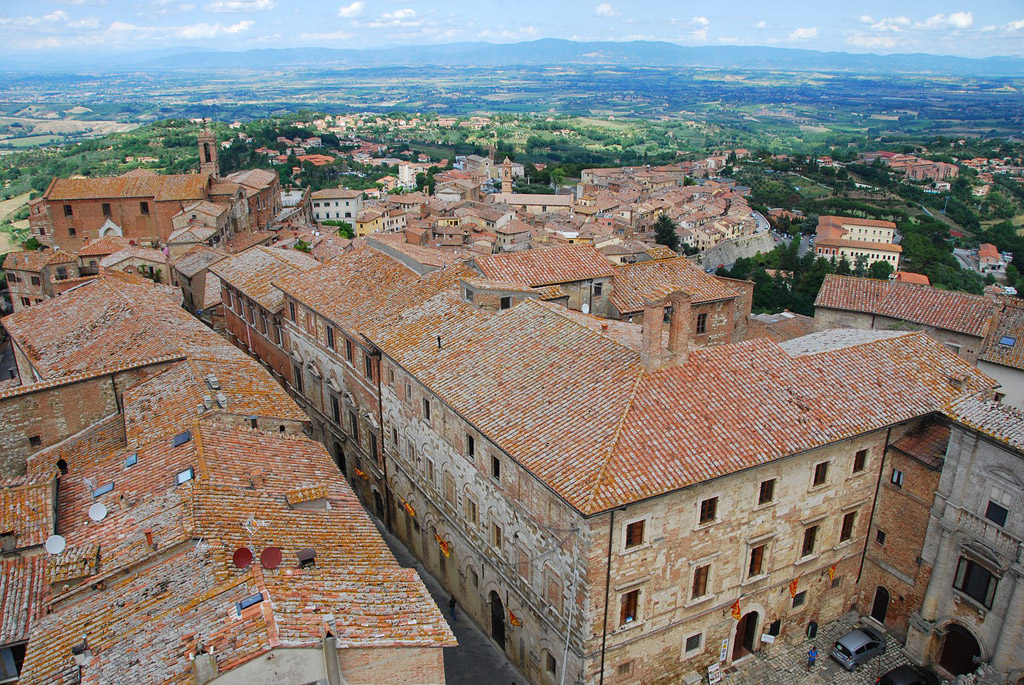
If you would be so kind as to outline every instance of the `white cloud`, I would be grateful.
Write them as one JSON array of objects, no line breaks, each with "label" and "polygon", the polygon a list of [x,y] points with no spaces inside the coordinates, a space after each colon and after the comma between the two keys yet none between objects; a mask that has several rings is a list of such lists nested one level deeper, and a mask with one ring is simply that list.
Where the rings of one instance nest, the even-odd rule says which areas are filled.
[{"label": "white cloud", "polygon": [[859,22],[865,24],[871,24],[875,22],[874,18],[869,15],[860,15],[857,20]]},{"label": "white cloud", "polygon": [[966,29],[972,27],[974,22],[973,12],[957,12],[950,15],[948,20],[950,25],[958,29]]},{"label": "white cloud", "polygon": [[595,15],[602,17],[613,17],[618,16],[622,13],[613,8],[611,4],[607,3],[601,3],[595,6]]},{"label": "white cloud", "polygon": [[760,21],[759,21],[755,24],[755,28],[760,29],[765,29],[767,25],[766,21],[762,20]]},{"label": "white cloud", "polygon": [[224,13],[247,12],[268,11],[274,9],[277,4],[277,0],[216,0],[205,6],[205,10],[211,12]]},{"label": "white cloud", "polygon": [[1024,19],[1012,21],[1007,23],[1005,27],[1007,31],[1018,31],[1024,29]]},{"label": "white cloud", "polygon": [[403,21],[415,19],[417,15],[415,10],[408,8],[403,8],[391,13],[386,13],[381,15],[380,19],[386,21]]},{"label": "white cloud", "polygon": [[797,28],[788,35],[789,40],[807,40],[816,38],[818,35],[818,27],[800,27],[802,28]]},{"label": "white cloud", "polygon": [[338,11],[338,16],[345,18],[352,18],[361,15],[365,7],[365,2],[357,1],[347,5],[341,6]]},{"label": "white cloud", "polygon": [[215,24],[211,24],[203,22],[191,25],[177,27],[175,34],[176,36],[186,40],[209,39],[227,35],[237,35],[248,31],[255,23],[250,20],[244,20],[228,26],[225,26],[219,23]]},{"label": "white cloud", "polygon": [[911,25],[911,20],[905,16],[899,16],[895,17],[887,17],[883,18],[878,21],[871,24],[872,29],[879,31],[902,32],[906,27]]},{"label": "white cloud", "polygon": [[709,26],[710,22],[708,18],[704,16],[696,16],[691,19],[692,23],[702,26]]},{"label": "white cloud", "polygon": [[930,17],[922,23],[917,24],[916,27],[930,29],[966,29],[971,27],[974,22],[973,12],[957,12],[947,15],[940,13]]}]

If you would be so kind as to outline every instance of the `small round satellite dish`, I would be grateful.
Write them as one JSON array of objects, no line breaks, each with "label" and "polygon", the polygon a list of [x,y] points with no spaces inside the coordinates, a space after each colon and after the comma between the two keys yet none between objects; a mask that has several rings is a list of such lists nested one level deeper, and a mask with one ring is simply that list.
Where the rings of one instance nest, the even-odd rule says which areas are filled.
[{"label": "small round satellite dish", "polygon": [[66,548],[66,541],[64,537],[56,534],[48,537],[44,545],[47,552],[52,555],[58,555]]},{"label": "small round satellite dish", "polygon": [[253,562],[253,555],[251,549],[244,547],[236,549],[233,555],[233,562],[236,567],[242,569],[246,568]]},{"label": "small round satellite dish", "polygon": [[582,306],[582,313],[587,314],[591,313],[590,312],[590,305],[587,303],[583,303]]},{"label": "small round satellite dish", "polygon": [[107,515],[108,511],[105,505],[98,502],[89,507],[88,514],[90,519],[96,522],[102,521]]},{"label": "small round satellite dish", "polygon": [[276,547],[268,547],[261,552],[260,562],[263,567],[270,570],[275,569],[279,566],[282,560],[282,553],[280,549]]}]

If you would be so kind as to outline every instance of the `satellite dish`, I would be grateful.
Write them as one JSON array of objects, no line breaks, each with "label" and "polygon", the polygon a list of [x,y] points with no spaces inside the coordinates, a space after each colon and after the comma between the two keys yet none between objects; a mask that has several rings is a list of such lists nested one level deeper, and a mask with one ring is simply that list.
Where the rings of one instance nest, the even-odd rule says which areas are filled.
[{"label": "satellite dish", "polygon": [[108,515],[108,510],[104,504],[98,502],[89,507],[88,513],[90,519],[96,522],[102,521]]},{"label": "satellite dish", "polygon": [[276,547],[268,547],[261,552],[260,563],[265,569],[272,570],[278,567],[282,560],[282,553],[280,549]]},{"label": "satellite dish", "polygon": [[66,541],[64,537],[55,534],[48,537],[44,545],[47,552],[52,555],[58,555],[66,548]]},{"label": "satellite dish", "polygon": [[233,562],[236,567],[242,569],[247,567],[253,562],[253,555],[251,549],[244,547],[236,549],[233,555]]},{"label": "satellite dish", "polygon": [[587,303],[583,303],[582,306],[582,313],[587,314],[591,313],[590,312],[590,305]]}]

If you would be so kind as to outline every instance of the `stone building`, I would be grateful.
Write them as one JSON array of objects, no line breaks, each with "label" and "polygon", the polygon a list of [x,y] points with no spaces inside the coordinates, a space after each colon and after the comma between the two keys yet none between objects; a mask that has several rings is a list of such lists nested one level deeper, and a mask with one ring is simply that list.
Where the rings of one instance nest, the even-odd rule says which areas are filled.
[{"label": "stone building", "polygon": [[694,295],[672,285],[646,295],[643,326],[599,319],[532,296],[496,308],[465,294],[476,273],[461,261],[421,271],[369,247],[356,249],[317,268],[273,281],[285,296],[284,332],[296,372],[289,389],[368,508],[387,523],[532,682],[675,682],[720,660],[731,663],[760,648],[762,635],[801,636],[809,621],[830,621],[858,602],[857,580],[886,450],[956,398],[991,389],[991,381],[922,333],[829,331],[779,344],[765,339],[698,349],[686,310]]},{"label": "stone building", "polygon": [[42,249],[35,251],[21,251],[6,253],[3,264],[14,313],[53,297],[59,292],[61,283],[79,277],[80,271],[77,255],[58,250]]},{"label": "stone building", "polygon": [[837,216],[820,216],[816,232],[815,255],[838,260],[845,259],[853,267],[862,261],[866,268],[877,261],[889,263],[894,273],[899,271],[902,247],[895,242],[896,225],[892,222]]},{"label": "stone building", "polygon": [[326,220],[337,221],[345,221],[354,227],[356,218],[362,210],[363,204],[363,191],[340,188],[332,188],[312,192],[311,196],[313,219],[318,223]]},{"label": "stone building", "polygon": [[920,609],[910,617],[907,651],[915,661],[935,666],[952,676],[973,672],[978,666],[982,683],[1024,683],[1024,514],[1024,414],[1019,409],[977,398],[967,398],[952,408],[949,444],[921,555],[923,563],[933,568]]},{"label": "stone building", "polygon": [[414,570],[400,567],[321,445],[306,438],[308,418],[258,364],[182,310],[174,289],[122,274],[101,276],[60,297],[2,320],[12,337],[26,385],[0,393],[0,410],[5,418],[0,465],[0,517],[19,524],[4,536],[0,605],[4,618],[0,647],[4,673],[26,684],[127,682],[216,684],[297,682],[346,683],[445,683],[443,649],[456,645],[450,629]]},{"label": "stone building", "polygon": [[195,315],[219,332],[223,329],[222,290],[220,280],[213,274],[209,273],[210,267],[228,257],[227,253],[202,245],[198,245],[176,259],[173,265],[175,283],[181,288],[183,299],[182,305],[186,310]]}]

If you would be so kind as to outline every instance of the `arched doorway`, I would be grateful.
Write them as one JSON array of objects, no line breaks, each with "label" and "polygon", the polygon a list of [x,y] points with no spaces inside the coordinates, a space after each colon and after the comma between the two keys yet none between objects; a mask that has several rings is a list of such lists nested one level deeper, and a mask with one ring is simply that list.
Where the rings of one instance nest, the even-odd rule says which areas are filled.
[{"label": "arched doorway", "polygon": [[755,651],[756,644],[756,636],[759,614],[755,611],[750,611],[743,616],[737,624],[736,631],[733,643],[732,660],[735,661]]},{"label": "arched doorway", "polygon": [[882,586],[878,586],[875,593],[874,600],[871,611],[871,618],[884,625],[890,599],[890,594],[886,588]]},{"label": "arched doorway", "polygon": [[333,448],[334,456],[336,464],[343,475],[343,476],[347,477],[347,473],[345,455],[342,447],[339,442],[333,442]]},{"label": "arched doorway", "polygon": [[972,634],[966,629],[955,623],[947,626],[939,661],[939,665],[954,676],[968,674],[974,672],[977,667],[977,660],[981,654],[980,647]]},{"label": "arched doorway", "polygon": [[496,591],[490,591],[491,624],[491,636],[504,651],[505,647],[505,621],[504,608],[499,596]]}]

